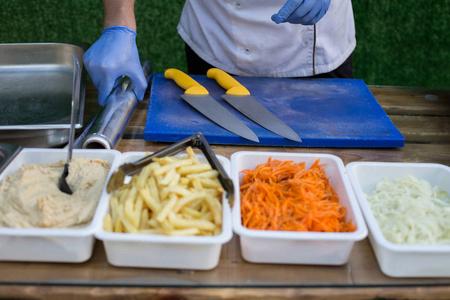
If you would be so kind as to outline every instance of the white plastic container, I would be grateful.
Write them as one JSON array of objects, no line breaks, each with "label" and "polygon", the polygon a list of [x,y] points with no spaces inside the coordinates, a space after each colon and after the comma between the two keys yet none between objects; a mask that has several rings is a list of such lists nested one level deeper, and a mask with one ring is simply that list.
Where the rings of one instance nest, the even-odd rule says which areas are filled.
[{"label": "white plastic container", "polygon": [[383,273],[389,276],[396,277],[446,277],[450,276],[450,245],[401,245],[392,243],[385,238],[372,211],[366,197],[374,191],[377,183],[384,179],[396,179],[411,175],[421,179],[427,180],[430,184],[438,186],[450,193],[450,167],[438,164],[400,163],[355,162],[347,166],[348,172],[359,203],[369,228],[369,238],[373,248],[380,267]]},{"label": "white plastic container", "polygon": [[[85,226],[77,228],[51,229],[52,228],[31,228],[27,229],[13,228],[0,228],[0,260],[6,261],[60,262],[69,263],[83,262],[91,258],[93,246],[95,240],[94,235],[96,229],[102,221],[99,215],[99,213],[105,205],[100,198],[99,203],[92,221]],[[66,161],[67,150],[61,149],[33,149],[24,149],[11,163],[0,176],[0,181],[17,170],[25,164],[40,163],[54,163],[62,160]],[[102,159],[108,161],[113,169],[115,164],[118,160],[120,153],[114,150],[74,150],[73,157],[83,157],[95,159]]]},{"label": "white plastic container", "polygon": [[[233,229],[240,237],[241,250],[243,258],[249,262],[262,263],[297,264],[340,265],[347,263],[351,251],[355,242],[364,239],[368,233],[349,181],[345,174],[345,168],[341,159],[333,155],[321,154],[305,154],[291,153],[237,152],[231,157],[232,169],[232,176],[235,187],[235,203],[233,209]],[[240,202],[240,182],[242,178],[242,170],[253,169],[259,164],[265,163],[269,157],[280,160],[291,160],[295,162],[306,162],[308,169],[315,160],[320,159],[329,178],[331,183],[339,197],[342,205],[347,209],[347,220],[351,220],[356,227],[356,231],[347,233],[300,232],[254,230],[243,227],[241,219]]]},{"label": "white plastic container", "polygon": [[[215,268],[219,261],[222,245],[229,241],[232,237],[231,210],[228,204],[227,200],[224,195],[223,202],[223,218],[222,231],[219,235],[210,237],[194,236],[167,236],[147,234],[113,233],[104,231],[102,225],[98,229],[97,238],[103,241],[106,252],[108,262],[114,266],[129,267],[152,268],[184,269],[197,270],[207,270]],[[137,152],[123,153],[122,163],[135,161],[149,153]],[[227,173],[229,173],[229,161],[223,157],[219,156],[217,157]],[[107,205],[101,213],[101,219],[103,219],[109,209]],[[106,202],[109,202],[109,195],[104,195]]]}]

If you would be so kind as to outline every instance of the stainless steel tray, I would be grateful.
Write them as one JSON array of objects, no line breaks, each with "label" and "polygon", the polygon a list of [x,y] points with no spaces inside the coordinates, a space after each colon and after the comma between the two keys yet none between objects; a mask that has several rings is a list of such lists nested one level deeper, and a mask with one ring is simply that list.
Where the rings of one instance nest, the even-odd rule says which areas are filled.
[{"label": "stainless steel tray", "polygon": [[[12,140],[16,143],[29,146],[31,141],[21,141],[25,138],[40,139],[36,146],[52,146],[63,144],[66,140],[67,130],[70,126],[70,116],[73,74],[73,67],[72,56],[75,55],[82,64],[83,50],[79,47],[67,44],[51,43],[39,43],[35,44],[0,44],[0,141]],[[85,88],[84,79],[80,85],[80,95],[75,104],[77,112],[77,121],[76,128],[81,128],[83,124]]]},{"label": "stainless steel tray", "polygon": [[66,144],[68,140],[69,129],[43,129],[39,130],[0,130],[0,143],[5,143],[19,145],[23,147],[36,148],[43,148],[54,147]]},{"label": "stainless steel tray", "polygon": [[0,144],[0,175],[4,170],[10,163],[18,154],[22,149],[22,147],[16,145],[6,144]]}]

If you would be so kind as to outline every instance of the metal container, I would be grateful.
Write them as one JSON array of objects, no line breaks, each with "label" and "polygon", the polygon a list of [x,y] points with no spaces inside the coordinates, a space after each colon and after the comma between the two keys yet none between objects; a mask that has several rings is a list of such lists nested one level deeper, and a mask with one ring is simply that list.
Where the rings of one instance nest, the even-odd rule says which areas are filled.
[{"label": "metal container", "polygon": [[22,147],[16,145],[4,144],[0,144],[0,175],[3,171],[18,154],[22,149]]},{"label": "metal container", "polygon": [[[17,144],[29,147],[49,147],[61,145],[67,142],[70,120],[73,73],[73,55],[82,63],[83,50],[79,47],[67,44],[51,43],[39,43],[35,44],[0,44],[0,142]],[[77,112],[76,123],[76,128],[81,128],[83,124],[85,88],[83,79],[80,85],[80,97],[76,100],[75,107]]]}]

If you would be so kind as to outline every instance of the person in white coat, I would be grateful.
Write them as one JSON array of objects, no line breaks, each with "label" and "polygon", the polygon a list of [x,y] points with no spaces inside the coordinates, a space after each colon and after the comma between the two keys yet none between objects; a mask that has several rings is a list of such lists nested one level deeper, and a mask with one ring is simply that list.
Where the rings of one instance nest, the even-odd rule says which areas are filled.
[{"label": "person in white coat", "polygon": [[[178,27],[178,32],[186,44],[186,51],[189,73],[204,74],[211,67],[218,67],[233,75],[272,77],[352,77],[352,54],[356,46],[355,27],[351,0],[186,0]],[[85,54],[84,59],[86,68],[99,92],[99,102],[103,105],[117,78],[124,75],[131,78],[134,90],[139,99],[143,99],[146,84],[135,41],[136,33],[136,25],[134,13],[134,0],[104,0],[105,16],[104,24],[105,28],[100,37]]]}]

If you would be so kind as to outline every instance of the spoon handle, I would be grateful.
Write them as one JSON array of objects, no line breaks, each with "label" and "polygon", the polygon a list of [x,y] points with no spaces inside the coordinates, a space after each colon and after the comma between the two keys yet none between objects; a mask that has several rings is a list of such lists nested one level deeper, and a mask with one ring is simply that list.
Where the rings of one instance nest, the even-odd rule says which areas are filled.
[{"label": "spoon handle", "polygon": [[68,150],[67,163],[71,163],[73,147],[75,132],[75,117],[76,117],[75,104],[78,100],[79,102],[80,85],[81,73],[79,60],[73,55],[73,63],[74,67],[73,74],[72,100],[71,103],[71,111],[70,124],[69,139]]}]

